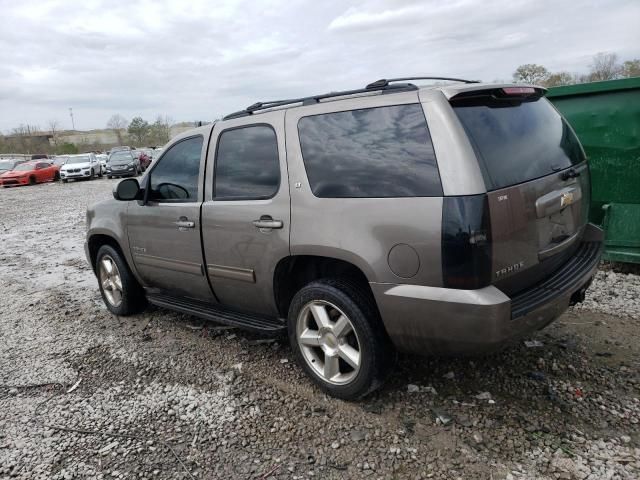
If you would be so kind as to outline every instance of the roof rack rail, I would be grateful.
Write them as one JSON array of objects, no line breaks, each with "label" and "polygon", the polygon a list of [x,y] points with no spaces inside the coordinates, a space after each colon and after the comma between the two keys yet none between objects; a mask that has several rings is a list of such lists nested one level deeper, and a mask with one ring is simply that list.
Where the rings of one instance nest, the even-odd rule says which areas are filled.
[{"label": "roof rack rail", "polygon": [[418,87],[410,83],[402,83],[404,84],[392,85],[387,84],[373,87],[368,86],[365,88],[333,92],[317,95],[292,99],[261,102],[257,102],[242,110],[224,116],[223,120],[238,118],[250,115],[261,110],[269,109],[293,104],[300,103],[304,105],[308,105],[318,103],[322,100],[335,97],[353,95],[363,93],[368,93],[374,91],[391,92],[417,90]]},{"label": "roof rack rail", "polygon": [[452,81],[466,83],[479,83],[479,80],[470,80],[448,77],[422,76],[417,77],[406,77],[390,79],[381,79],[371,83],[366,86],[367,89],[376,89],[389,86],[390,83],[395,82],[415,80],[439,80]]}]

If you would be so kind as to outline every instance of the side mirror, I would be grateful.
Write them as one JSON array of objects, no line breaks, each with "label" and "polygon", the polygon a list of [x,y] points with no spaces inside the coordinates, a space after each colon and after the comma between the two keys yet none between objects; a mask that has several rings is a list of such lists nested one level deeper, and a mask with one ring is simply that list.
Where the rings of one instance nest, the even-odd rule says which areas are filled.
[{"label": "side mirror", "polygon": [[129,178],[121,181],[114,187],[113,191],[113,195],[116,200],[125,201],[136,200],[140,195],[141,190],[137,179],[133,178]]}]

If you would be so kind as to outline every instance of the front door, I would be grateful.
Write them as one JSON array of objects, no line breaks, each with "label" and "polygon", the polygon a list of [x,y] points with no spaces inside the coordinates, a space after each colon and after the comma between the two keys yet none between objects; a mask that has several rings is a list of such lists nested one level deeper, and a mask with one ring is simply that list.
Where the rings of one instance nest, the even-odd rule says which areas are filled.
[{"label": "front door", "polygon": [[216,125],[209,150],[210,159],[207,163],[207,195],[202,210],[203,245],[208,274],[217,297],[222,304],[248,311],[277,315],[273,291],[273,278],[275,267],[280,259],[289,255],[290,205],[284,139],[284,116],[282,112],[262,113],[258,124],[246,118],[225,122],[224,126]]},{"label": "front door", "polygon": [[168,148],[149,173],[146,203],[133,201],[128,208],[128,231],[130,246],[136,269],[147,285],[170,293],[206,301],[215,301],[204,271],[200,233],[200,211],[202,196],[199,186],[200,175],[204,168],[201,164],[204,140],[202,134],[180,140]]}]

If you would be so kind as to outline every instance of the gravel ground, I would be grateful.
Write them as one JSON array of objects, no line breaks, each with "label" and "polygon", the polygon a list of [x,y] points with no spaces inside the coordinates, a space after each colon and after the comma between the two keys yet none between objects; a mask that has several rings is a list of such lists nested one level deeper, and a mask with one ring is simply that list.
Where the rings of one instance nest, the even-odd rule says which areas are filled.
[{"label": "gravel ground", "polygon": [[517,343],[496,356],[471,359],[401,357],[388,385],[361,403],[347,403],[324,396],[300,373],[286,344],[156,308],[128,319],[112,316],[103,306],[94,277],[83,257],[85,204],[108,197],[114,181],[105,180],[0,190],[0,476],[26,479],[113,478],[299,478],[592,479],[631,479],[640,477],[640,303],[640,280],[637,274],[606,266],[599,272],[585,302],[530,339],[539,341],[533,348]]}]

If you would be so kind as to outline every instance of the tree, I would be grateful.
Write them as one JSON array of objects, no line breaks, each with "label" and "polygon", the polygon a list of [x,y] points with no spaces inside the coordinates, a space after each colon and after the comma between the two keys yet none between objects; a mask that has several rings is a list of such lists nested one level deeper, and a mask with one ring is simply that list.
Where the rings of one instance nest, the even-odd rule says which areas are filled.
[{"label": "tree", "polygon": [[141,146],[150,133],[150,127],[148,122],[140,117],[134,117],[129,125],[128,130],[129,135],[133,137],[137,145]]},{"label": "tree", "polygon": [[52,138],[54,146],[57,146],[58,138],[58,134],[60,130],[60,124],[57,120],[53,119],[54,120],[49,120],[48,125],[50,134],[52,135]]},{"label": "tree", "polygon": [[571,73],[567,72],[559,72],[555,73],[551,73],[548,77],[542,84],[546,87],[552,87],[565,85],[569,85],[575,83],[574,77]]},{"label": "tree", "polygon": [[626,78],[633,77],[640,77],[640,59],[635,59],[631,60],[627,60],[622,64],[621,75]]},{"label": "tree", "polygon": [[513,74],[513,80],[517,83],[537,84],[542,83],[548,78],[549,74],[548,70],[544,66],[535,64],[526,64],[519,66]]},{"label": "tree", "polygon": [[59,154],[77,154],[79,150],[77,146],[72,143],[66,142],[55,148],[56,149],[56,153]]},{"label": "tree", "polygon": [[165,116],[164,118],[159,115],[154,122],[150,127],[149,143],[153,145],[163,145],[169,141],[171,136],[170,131],[171,121],[169,117]]},{"label": "tree", "polygon": [[114,130],[118,140],[118,144],[122,145],[123,142],[122,131],[127,128],[128,121],[124,117],[119,114],[116,114],[111,117],[107,123],[107,128]]},{"label": "tree", "polygon": [[603,81],[618,78],[621,74],[622,67],[617,63],[618,56],[614,53],[602,53],[602,52],[595,55],[590,66],[589,80],[593,82],[596,81]]}]

